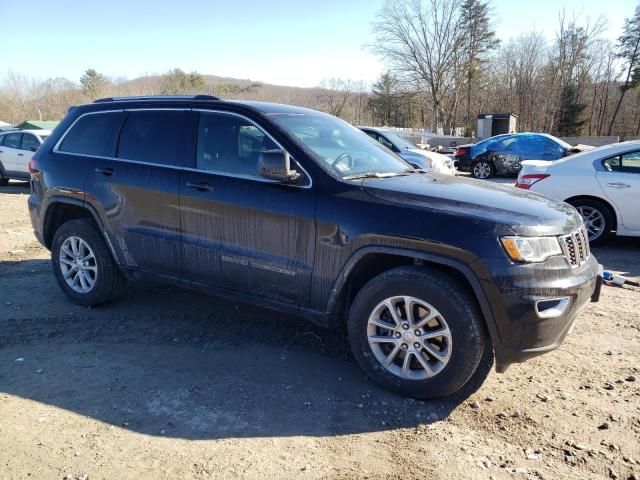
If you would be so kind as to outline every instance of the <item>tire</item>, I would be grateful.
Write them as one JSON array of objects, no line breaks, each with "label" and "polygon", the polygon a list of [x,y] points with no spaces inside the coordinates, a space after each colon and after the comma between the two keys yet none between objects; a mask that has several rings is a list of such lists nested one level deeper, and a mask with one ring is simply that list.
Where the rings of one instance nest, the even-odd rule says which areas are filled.
[{"label": "tire", "polygon": [[[386,272],[369,281],[357,294],[350,309],[348,321],[348,333],[351,349],[357,361],[370,378],[381,387],[399,394],[416,398],[430,398],[471,393],[480,386],[490,371],[493,360],[491,342],[475,299],[462,284],[442,272],[420,267],[399,267]],[[431,325],[418,336],[417,321],[409,322],[412,327],[404,331],[401,326],[394,331],[371,324],[370,318],[380,319],[386,325],[394,325],[382,319],[391,319],[391,311],[382,302],[391,302],[395,307],[401,323],[407,318],[404,300],[397,300],[404,297],[412,299],[414,316],[418,318],[425,313],[437,314]],[[431,351],[440,347],[439,355],[446,358],[446,362],[439,360],[433,355],[427,353],[427,342]],[[448,336],[427,340],[428,336],[448,329]],[[398,352],[388,368],[383,365],[383,360],[388,360],[394,351]],[[419,359],[418,353],[432,370],[431,375]],[[402,370],[406,356],[410,357],[408,369]],[[428,311],[415,299],[431,307]]]},{"label": "tire", "polygon": [[[117,297],[125,287],[126,281],[118,266],[115,262],[102,235],[92,219],[79,219],[66,222],[56,231],[52,242],[51,254],[53,271],[59,285],[65,294],[73,303],[84,306],[95,306],[109,301]],[[66,250],[74,254],[73,244],[77,244],[79,253],[75,258],[83,256],[89,252],[94,256],[87,262],[86,272],[82,266],[86,285],[93,285],[86,291],[78,291],[71,286],[65,278],[63,268],[72,269],[67,272],[77,288],[82,289],[81,275],[72,275],[78,272],[78,267],[62,266],[62,257],[68,262],[70,257],[63,249],[63,244]],[[81,249],[82,241],[86,247]]]},{"label": "tire", "polygon": [[589,236],[589,241],[590,245],[595,246],[604,244],[610,238],[614,223],[614,215],[609,206],[600,201],[591,199],[579,199],[568,202],[576,208],[582,217]]},{"label": "tire", "polygon": [[9,178],[6,178],[4,175],[4,169],[1,163],[0,165],[0,186],[7,186],[9,182]]},{"label": "tire", "polygon": [[471,166],[470,173],[471,171],[471,176],[477,179],[488,179],[495,175],[495,167],[491,161],[485,160],[474,161]]}]

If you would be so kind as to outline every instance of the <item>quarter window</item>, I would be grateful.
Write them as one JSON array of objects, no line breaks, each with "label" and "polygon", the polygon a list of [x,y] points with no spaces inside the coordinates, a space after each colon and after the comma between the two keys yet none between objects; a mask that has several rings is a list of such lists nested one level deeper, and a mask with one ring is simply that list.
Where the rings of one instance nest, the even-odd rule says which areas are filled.
[{"label": "quarter window", "polygon": [[265,133],[248,120],[234,115],[219,113],[201,112],[199,122],[196,158],[196,168],[203,170],[237,175],[258,176],[258,161],[260,153],[266,150],[278,149],[278,147]]},{"label": "quarter window", "polygon": [[70,131],[65,136],[59,148],[61,152],[100,156],[114,156],[116,139],[122,120],[123,114],[120,112],[105,112],[107,113],[90,114],[80,118],[72,127]]},{"label": "quarter window", "polygon": [[117,154],[118,158],[159,164],[174,165],[182,165],[184,156],[186,112],[177,110],[148,110],[143,111],[133,111],[129,113],[121,132]]}]

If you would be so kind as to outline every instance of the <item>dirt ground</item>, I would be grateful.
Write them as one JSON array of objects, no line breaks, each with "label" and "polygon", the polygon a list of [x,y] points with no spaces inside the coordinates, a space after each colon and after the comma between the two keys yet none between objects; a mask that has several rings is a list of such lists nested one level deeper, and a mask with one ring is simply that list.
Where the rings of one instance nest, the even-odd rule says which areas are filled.
[{"label": "dirt ground", "polygon": [[[0,479],[134,479],[285,478],[328,479],[390,478],[395,479],[556,479],[640,478],[640,289],[604,287],[601,303],[590,305],[561,349],[523,364],[513,366],[504,374],[491,373],[482,388],[465,401],[413,401],[384,392],[368,381],[351,358],[342,332],[322,330],[295,318],[178,289],[153,285],[131,288],[122,300],[92,310],[69,304],[55,285],[47,252],[33,237],[26,207],[28,189],[25,184],[13,183],[0,189]],[[640,239],[615,240],[609,247],[593,250],[604,268],[640,277]]]}]

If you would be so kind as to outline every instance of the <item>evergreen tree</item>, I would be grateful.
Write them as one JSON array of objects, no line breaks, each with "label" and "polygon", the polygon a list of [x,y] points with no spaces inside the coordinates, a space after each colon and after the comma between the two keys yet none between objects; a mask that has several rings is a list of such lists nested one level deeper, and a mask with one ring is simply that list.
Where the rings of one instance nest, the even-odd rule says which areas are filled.
[{"label": "evergreen tree", "polygon": [[396,125],[398,117],[398,112],[401,103],[400,99],[399,84],[399,80],[388,71],[381,75],[379,79],[372,85],[372,97],[370,101],[370,105],[374,122],[384,125]]},{"label": "evergreen tree", "polygon": [[585,121],[579,119],[587,104],[579,103],[577,96],[577,89],[572,85],[568,85],[563,88],[561,98],[561,102],[558,115],[557,131],[560,136],[576,136],[580,135]]},{"label": "evergreen tree", "polygon": [[465,50],[463,53],[466,58],[464,67],[466,72],[467,93],[466,104],[466,131],[472,130],[471,119],[471,106],[472,82],[477,76],[485,54],[497,47],[500,41],[496,38],[495,31],[492,29],[488,2],[484,2],[480,0],[464,0],[461,9],[460,17],[464,32],[464,37],[463,45]]},{"label": "evergreen tree", "polygon": [[623,33],[618,40],[618,56],[626,63],[626,76],[624,84],[620,88],[620,95],[609,126],[608,135],[611,135],[615,121],[624,97],[628,90],[635,88],[640,84],[640,5],[638,5],[635,10],[633,17],[626,19]]},{"label": "evergreen tree", "polygon": [[94,69],[91,68],[86,70],[80,79],[80,83],[84,94],[92,99],[98,98],[104,90],[108,83],[105,77]]},{"label": "evergreen tree", "polygon": [[198,91],[203,91],[205,87],[205,82],[201,74],[194,71],[188,74],[178,68],[171,69],[161,77],[161,93],[171,95],[194,93]]}]

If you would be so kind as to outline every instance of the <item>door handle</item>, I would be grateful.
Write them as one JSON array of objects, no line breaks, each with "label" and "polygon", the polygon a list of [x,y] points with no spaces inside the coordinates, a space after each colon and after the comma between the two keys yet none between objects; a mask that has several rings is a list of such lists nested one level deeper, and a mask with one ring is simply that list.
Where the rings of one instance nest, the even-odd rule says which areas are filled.
[{"label": "door handle", "polygon": [[619,189],[626,188],[630,188],[630,185],[628,184],[623,183],[619,182],[616,182],[612,183],[607,183],[607,185],[613,188],[617,188]]},{"label": "door handle", "polygon": [[21,153],[18,153],[17,156],[21,156],[21,157],[25,155]]},{"label": "door handle", "polygon": [[115,170],[113,168],[109,167],[103,168],[105,167],[96,167],[94,171],[97,173],[100,173],[106,176],[110,176],[114,174],[115,172]]},{"label": "door handle", "polygon": [[213,191],[214,187],[208,183],[206,182],[186,182],[186,186],[192,189],[204,192],[207,191]]}]

